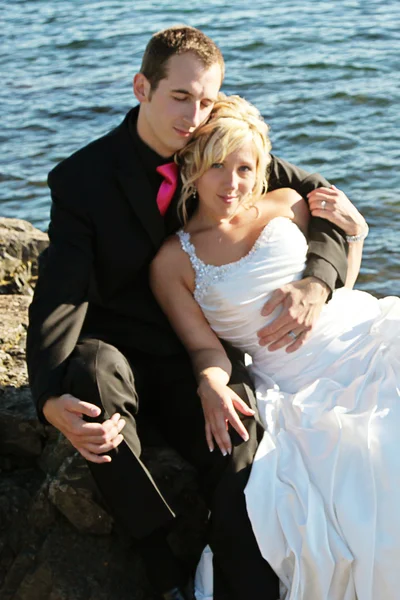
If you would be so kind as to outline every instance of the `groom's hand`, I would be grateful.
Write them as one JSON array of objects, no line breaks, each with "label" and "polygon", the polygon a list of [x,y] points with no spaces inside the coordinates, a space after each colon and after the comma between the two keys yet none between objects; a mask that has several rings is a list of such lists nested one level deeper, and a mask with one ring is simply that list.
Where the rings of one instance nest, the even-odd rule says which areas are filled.
[{"label": "groom's hand", "polygon": [[260,346],[268,346],[269,351],[274,351],[287,345],[286,352],[294,352],[302,346],[309,337],[314,326],[328,297],[330,290],[326,284],[317,278],[313,277],[308,277],[302,280],[285,285],[273,292],[263,308],[262,315],[268,316],[281,305],[281,311],[278,317],[258,332]]},{"label": "groom's hand", "polygon": [[245,441],[249,440],[249,435],[240,418],[237,412],[238,411],[247,416],[253,416],[255,413],[236,393],[225,384],[207,379],[203,379],[199,384],[198,391],[202,404],[205,420],[205,430],[207,443],[211,453],[214,449],[214,439],[224,456],[232,453],[232,445],[228,429],[228,423],[232,426]]},{"label": "groom's hand", "polygon": [[116,448],[123,440],[121,431],[126,423],[118,413],[101,423],[84,421],[84,416],[95,418],[101,413],[100,408],[93,404],[82,401],[68,393],[61,396],[49,398],[43,408],[43,413],[47,420],[62,433],[86,460],[100,464],[110,462],[112,458],[106,453]]}]

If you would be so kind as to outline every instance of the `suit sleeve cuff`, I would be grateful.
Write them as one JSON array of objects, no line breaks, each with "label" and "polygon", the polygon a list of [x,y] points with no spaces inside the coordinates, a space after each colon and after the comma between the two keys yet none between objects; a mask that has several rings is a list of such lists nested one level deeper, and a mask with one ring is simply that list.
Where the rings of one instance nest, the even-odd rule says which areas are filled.
[{"label": "suit sleeve cuff", "polygon": [[50,424],[47,420],[43,412],[43,408],[47,400],[52,397],[55,397],[60,394],[56,394],[48,392],[44,394],[37,400],[36,405],[37,415],[40,422],[45,425],[50,425]]},{"label": "suit sleeve cuff", "polygon": [[[34,385],[31,385],[31,390],[33,398],[35,402],[38,418],[42,424],[49,425],[49,424],[43,412],[43,407],[49,398],[61,396],[63,393],[60,380],[55,375],[55,373],[43,373],[39,374]],[[46,381],[47,385],[40,385],[40,379],[46,377]]]},{"label": "suit sleeve cuff", "polygon": [[306,268],[304,273],[304,277],[315,277],[319,279],[327,285],[330,289],[330,293],[328,299],[328,300],[332,297],[332,292],[335,288],[338,280],[338,274],[336,269],[332,264],[321,257],[316,255],[312,254],[308,256]]}]

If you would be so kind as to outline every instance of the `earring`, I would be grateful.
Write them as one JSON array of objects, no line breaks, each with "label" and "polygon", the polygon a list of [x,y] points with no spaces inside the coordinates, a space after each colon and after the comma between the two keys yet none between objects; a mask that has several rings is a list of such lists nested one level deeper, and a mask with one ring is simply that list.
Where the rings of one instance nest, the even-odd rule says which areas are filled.
[{"label": "earring", "polygon": [[192,199],[195,200],[197,195],[197,191],[196,188],[193,188],[192,195]]}]

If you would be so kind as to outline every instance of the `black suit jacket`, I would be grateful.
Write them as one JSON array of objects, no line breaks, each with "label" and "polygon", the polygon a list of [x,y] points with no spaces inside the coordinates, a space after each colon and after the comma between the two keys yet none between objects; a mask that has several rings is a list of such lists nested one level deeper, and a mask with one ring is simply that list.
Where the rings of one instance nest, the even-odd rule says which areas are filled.
[{"label": "black suit jacket", "polygon": [[[28,370],[34,399],[41,417],[43,404],[51,396],[60,395],[66,362],[81,335],[96,337],[117,346],[160,356],[182,352],[182,347],[151,293],[148,281],[148,266],[167,235],[180,226],[176,210],[177,196],[173,201],[165,218],[161,217],[141,158],[128,129],[129,120],[138,116],[137,106],[125,118],[121,125],[107,135],[93,142],[57,165],[49,174],[48,182],[52,195],[51,221],[49,228],[50,244],[41,262],[40,274],[31,306],[27,348]],[[343,282],[346,269],[345,245],[342,235],[322,220],[314,220],[311,229],[311,254],[309,272],[327,281],[333,289],[336,280]],[[321,176],[314,176],[273,157],[271,168],[270,188],[289,186],[304,194],[319,185],[329,185]]]}]

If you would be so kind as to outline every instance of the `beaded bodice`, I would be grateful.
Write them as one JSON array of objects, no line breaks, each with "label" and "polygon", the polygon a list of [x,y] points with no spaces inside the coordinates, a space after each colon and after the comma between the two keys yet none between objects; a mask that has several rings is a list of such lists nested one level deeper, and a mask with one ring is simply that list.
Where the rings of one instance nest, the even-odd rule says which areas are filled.
[{"label": "beaded bodice", "polygon": [[189,256],[195,275],[195,285],[194,296],[211,326],[218,336],[232,343],[253,356],[261,351],[258,342],[257,331],[276,316],[276,312],[266,318],[261,315],[261,310],[271,292],[285,284],[301,278],[305,265],[307,250],[307,243],[303,234],[291,220],[285,217],[276,217],[265,226],[250,251],[238,261],[219,266],[204,263],[196,254],[196,250],[190,239],[190,234],[180,229],[178,234],[182,248]]},{"label": "beaded bodice", "polygon": [[346,332],[354,328],[360,319],[364,323],[368,309],[374,312],[374,306],[368,307],[364,298],[363,311],[358,310],[358,300],[347,303],[346,294],[364,294],[343,288],[335,292],[331,301],[324,306],[318,320],[314,325],[312,334],[304,345],[294,353],[287,353],[285,348],[272,352],[265,346],[260,345],[257,332],[278,316],[281,306],[267,317],[261,315],[262,308],[273,291],[286,284],[301,279],[305,266],[308,247],[304,235],[290,219],[283,217],[276,217],[265,226],[249,253],[239,260],[222,266],[207,265],[197,255],[189,234],[182,231],[178,232],[182,248],[189,256],[195,275],[195,297],[211,327],[220,338],[226,340],[250,355],[253,363],[251,369],[257,383],[265,385],[267,372],[278,385],[284,384],[287,391],[300,388],[308,382],[313,381],[322,366],[336,361],[338,352],[345,352],[345,348],[352,344],[352,336],[348,339]]}]

